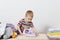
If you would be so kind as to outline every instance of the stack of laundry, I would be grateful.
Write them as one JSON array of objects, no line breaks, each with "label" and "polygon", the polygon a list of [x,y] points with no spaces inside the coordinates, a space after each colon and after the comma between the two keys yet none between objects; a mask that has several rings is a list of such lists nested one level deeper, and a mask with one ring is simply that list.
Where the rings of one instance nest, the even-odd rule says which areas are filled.
[{"label": "stack of laundry", "polygon": [[48,31],[47,36],[48,34],[48,37],[52,38],[57,37],[55,38],[60,38],[60,28],[50,28]]}]

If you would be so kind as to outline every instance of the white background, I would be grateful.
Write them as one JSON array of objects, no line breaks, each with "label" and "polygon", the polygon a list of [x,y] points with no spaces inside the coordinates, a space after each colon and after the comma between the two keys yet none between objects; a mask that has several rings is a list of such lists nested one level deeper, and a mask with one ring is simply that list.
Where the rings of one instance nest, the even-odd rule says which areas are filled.
[{"label": "white background", "polygon": [[33,10],[34,13],[34,17],[33,22],[37,30],[39,30],[39,32],[41,32],[45,33],[49,27],[60,27],[60,0],[0,0],[0,20],[2,20],[2,22],[8,23],[12,23],[16,26],[19,20],[23,18],[24,18],[24,17],[26,10]]}]

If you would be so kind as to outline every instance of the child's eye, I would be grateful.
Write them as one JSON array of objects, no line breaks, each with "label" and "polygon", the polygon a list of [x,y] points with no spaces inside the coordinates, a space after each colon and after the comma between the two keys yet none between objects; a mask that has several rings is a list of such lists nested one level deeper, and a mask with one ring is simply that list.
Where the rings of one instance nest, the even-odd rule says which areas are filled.
[{"label": "child's eye", "polygon": [[32,15],[31,17],[33,17]]}]

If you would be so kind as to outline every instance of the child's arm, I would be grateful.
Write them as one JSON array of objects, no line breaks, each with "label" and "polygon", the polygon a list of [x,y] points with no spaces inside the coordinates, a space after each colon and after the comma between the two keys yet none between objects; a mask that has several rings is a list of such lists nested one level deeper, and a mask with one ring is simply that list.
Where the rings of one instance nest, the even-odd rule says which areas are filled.
[{"label": "child's arm", "polygon": [[38,33],[38,32],[34,26],[32,22],[32,28],[34,33]]},{"label": "child's arm", "polygon": [[38,36],[39,32],[34,28],[36,27],[34,27],[32,28],[34,33],[35,33],[36,36]]},{"label": "child's arm", "polygon": [[20,20],[17,26],[17,30],[18,30],[21,35],[22,33],[20,29],[22,28],[20,28],[22,24],[22,22]]},{"label": "child's arm", "polygon": [[21,35],[22,33],[20,29],[19,26],[17,26],[17,30],[18,30]]},{"label": "child's arm", "polygon": [[34,28],[36,27],[31,28],[33,29],[33,32],[37,32],[38,31]]}]

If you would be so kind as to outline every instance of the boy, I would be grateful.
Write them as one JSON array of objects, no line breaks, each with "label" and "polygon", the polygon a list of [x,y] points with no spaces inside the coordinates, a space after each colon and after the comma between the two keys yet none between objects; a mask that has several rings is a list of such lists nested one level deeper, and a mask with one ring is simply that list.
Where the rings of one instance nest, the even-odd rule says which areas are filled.
[{"label": "boy", "polygon": [[25,32],[27,32],[28,34],[29,29],[32,30],[36,37],[38,34],[38,32],[36,31],[32,22],[33,16],[34,16],[32,11],[30,10],[28,10],[25,15],[25,18],[19,21],[18,26],[17,28],[20,34],[23,34],[24,32],[24,30],[27,29]]}]

